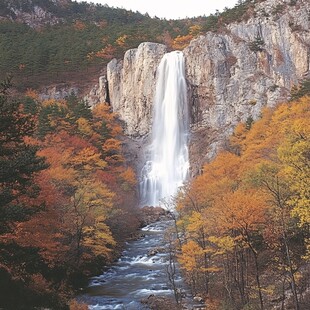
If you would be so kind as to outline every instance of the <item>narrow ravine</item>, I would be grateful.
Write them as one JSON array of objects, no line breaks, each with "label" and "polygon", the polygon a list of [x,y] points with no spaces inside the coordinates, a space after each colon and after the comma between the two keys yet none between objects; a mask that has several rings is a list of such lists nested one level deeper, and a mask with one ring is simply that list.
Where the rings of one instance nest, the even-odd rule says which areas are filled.
[{"label": "narrow ravine", "polygon": [[[182,52],[175,51],[165,54],[160,63],[157,72],[157,81],[155,94],[152,133],[152,141],[149,147],[149,157],[145,159],[145,164],[142,170],[140,183],[141,205],[159,206],[163,200],[167,203],[176,193],[178,188],[186,180],[189,168],[188,153],[188,122],[187,89],[185,75],[184,57]],[[146,309],[139,301],[151,295],[169,296],[173,298],[173,292],[168,282],[167,268],[169,251],[165,248],[164,232],[166,228],[173,225],[172,221],[162,221],[146,226],[143,230],[144,237],[138,240],[130,242],[119,260],[110,270],[99,276],[92,278],[86,294],[82,296],[81,300],[89,305],[91,310],[108,309],[122,309],[131,310]],[[176,283],[180,282],[182,278],[177,278]]]},{"label": "narrow ravine", "polygon": [[[120,259],[106,272],[101,275],[92,278],[89,285],[84,295],[80,297],[81,301],[89,305],[89,309],[95,310],[108,309],[121,309],[132,310],[147,309],[141,304],[141,300],[151,295],[166,296],[174,297],[170,286],[167,275],[168,254],[165,247],[166,242],[164,236],[164,230],[174,224],[168,220],[151,224],[143,228],[141,232],[144,235],[139,239],[128,243]],[[176,281],[181,282],[180,276]]]}]

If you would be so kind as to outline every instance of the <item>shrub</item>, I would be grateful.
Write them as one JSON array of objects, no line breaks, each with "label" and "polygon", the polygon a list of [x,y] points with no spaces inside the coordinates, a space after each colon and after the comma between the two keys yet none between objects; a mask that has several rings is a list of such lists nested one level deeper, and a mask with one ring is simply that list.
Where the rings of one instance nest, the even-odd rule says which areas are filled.
[{"label": "shrub", "polygon": [[259,52],[263,51],[263,47],[265,43],[263,39],[259,36],[257,36],[253,42],[252,40],[249,44],[249,47],[251,51],[255,52]]},{"label": "shrub", "polygon": [[310,95],[310,79],[305,79],[298,85],[293,86],[291,90],[291,101],[297,100],[298,99],[304,96]]}]

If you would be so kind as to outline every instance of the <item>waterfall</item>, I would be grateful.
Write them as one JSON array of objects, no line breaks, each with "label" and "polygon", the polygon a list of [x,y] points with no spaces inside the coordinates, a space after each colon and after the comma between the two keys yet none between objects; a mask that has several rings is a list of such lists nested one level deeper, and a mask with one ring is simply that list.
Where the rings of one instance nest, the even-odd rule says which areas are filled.
[{"label": "waterfall", "polygon": [[165,54],[160,63],[157,72],[157,78],[156,91],[154,101],[154,105],[152,131],[152,140],[147,161],[142,170],[140,187],[141,201],[144,205],[158,206],[162,199],[169,199],[176,194],[178,188],[185,180],[187,176],[189,167],[188,152],[188,122],[187,91],[185,73],[184,57],[182,52],[176,51]]}]

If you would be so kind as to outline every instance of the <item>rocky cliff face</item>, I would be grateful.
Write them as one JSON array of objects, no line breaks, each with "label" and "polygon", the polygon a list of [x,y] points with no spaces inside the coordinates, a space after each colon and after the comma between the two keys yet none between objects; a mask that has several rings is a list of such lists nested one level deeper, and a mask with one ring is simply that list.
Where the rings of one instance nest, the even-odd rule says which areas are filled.
[{"label": "rocky cliff face", "polygon": [[108,102],[110,101],[109,96],[108,87],[108,83],[106,77],[107,76],[100,76],[97,84],[91,89],[89,93],[84,96],[84,100],[87,101],[90,106],[94,106],[99,103]]},{"label": "rocky cliff face", "polygon": [[55,0],[36,2],[29,0],[18,1],[16,0],[0,0],[4,2],[1,7],[2,11],[2,16],[0,16],[0,20],[10,20],[26,24],[31,27],[38,29],[43,27],[47,25],[54,25],[59,23],[63,21],[63,19],[57,17],[49,11],[48,7],[55,5],[59,5],[60,6],[68,4],[68,0]]},{"label": "rocky cliff face", "polygon": [[[236,124],[241,121],[245,121],[250,117],[257,120],[263,106],[272,106],[288,98],[291,87],[301,79],[309,77],[310,39],[310,4],[308,0],[291,1],[267,0],[256,5],[251,18],[244,22],[230,24],[216,33],[210,32],[193,40],[184,51],[186,62],[189,101],[191,113],[191,129],[192,133],[191,153],[193,174],[197,172],[202,163],[212,157],[219,149]],[[128,51],[122,61],[112,60],[109,64],[107,70],[107,79],[111,105],[125,123],[125,130],[128,135],[134,137],[147,135],[151,127],[152,106],[156,76],[156,69],[166,49],[163,45],[151,43],[143,43],[136,49]]]},{"label": "rocky cliff face", "polygon": [[[239,122],[251,117],[255,120],[259,117],[262,107],[267,106],[272,106],[288,98],[291,87],[301,79],[309,76],[310,40],[310,23],[309,19],[310,5],[309,1],[298,1],[295,6],[285,5],[285,1],[268,0],[257,5],[253,13],[254,17],[244,22],[229,25],[224,33],[209,33],[194,40],[184,51],[186,61],[187,75],[190,92],[190,100],[192,107],[192,123],[193,141],[191,150],[197,166],[193,168],[195,171],[205,159],[212,157],[227,136],[232,133],[234,126]],[[207,153],[207,157],[200,156]],[[282,6],[278,7],[281,1]]]},{"label": "rocky cliff face", "polygon": [[164,45],[146,42],[139,45],[137,49],[128,50],[125,54],[124,60],[118,61],[115,59],[110,62],[107,67],[107,76],[109,95],[109,99],[114,111],[118,113],[120,117],[125,123],[125,133],[131,136],[142,136],[148,133],[150,129],[152,114],[152,103],[155,91],[156,77],[156,71],[161,59],[166,52],[166,48]]},{"label": "rocky cliff face", "polygon": [[71,95],[79,96],[79,88],[71,85],[63,84],[58,84],[60,85],[56,85],[43,88],[40,92],[39,97],[42,100],[46,100],[53,99],[58,100],[63,99]]}]

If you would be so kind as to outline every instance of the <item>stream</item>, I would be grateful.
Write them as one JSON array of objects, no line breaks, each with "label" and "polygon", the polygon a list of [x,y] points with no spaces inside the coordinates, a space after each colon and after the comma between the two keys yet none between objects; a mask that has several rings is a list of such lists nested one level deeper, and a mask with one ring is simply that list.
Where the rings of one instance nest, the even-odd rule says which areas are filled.
[{"label": "stream", "polygon": [[[93,310],[110,309],[115,309],[138,310],[147,309],[146,306],[141,304],[140,300],[152,295],[169,296],[173,298],[173,292],[170,288],[166,269],[168,261],[168,254],[163,251],[153,251],[165,246],[164,235],[165,228],[171,227],[173,221],[162,221],[154,223],[142,228],[143,237],[137,240],[128,242],[119,260],[107,271],[100,275],[90,279],[89,287],[86,289],[85,294],[81,296],[80,301],[89,305],[89,309]],[[179,287],[181,280],[179,276],[177,280]]]},{"label": "stream", "polygon": [[[189,167],[188,150],[188,134],[189,126],[187,92],[184,56],[179,50],[165,54],[161,60],[156,74],[157,78],[154,102],[154,118],[152,126],[152,142],[148,147],[149,157],[145,158],[146,162],[141,174],[140,190],[141,198],[141,205],[147,205],[154,206],[159,205],[161,200],[175,195],[179,186],[187,179]],[[144,237],[128,243],[120,259],[106,272],[101,275],[92,278],[85,294],[81,297],[81,301],[89,305],[89,309],[93,310],[110,309],[116,309],[137,310],[146,308],[140,301],[151,295],[169,296],[173,297],[173,292],[169,286],[167,270],[169,254],[167,250],[157,250],[165,247],[164,230],[173,225],[172,221],[161,221],[149,225],[142,229]],[[176,287],[181,288],[182,281],[179,275],[176,280]]]}]

